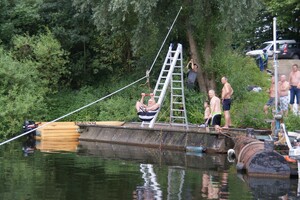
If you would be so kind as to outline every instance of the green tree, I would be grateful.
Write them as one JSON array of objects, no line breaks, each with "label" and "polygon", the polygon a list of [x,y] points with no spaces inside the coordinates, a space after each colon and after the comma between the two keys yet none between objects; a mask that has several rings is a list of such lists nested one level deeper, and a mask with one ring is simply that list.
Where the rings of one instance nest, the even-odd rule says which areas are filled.
[{"label": "green tree", "polygon": [[8,45],[13,35],[26,33],[30,35],[36,34],[40,29],[40,17],[38,11],[39,0],[25,0],[27,1],[18,0],[14,1],[4,0],[0,2],[0,40],[7,45]]},{"label": "green tree", "polygon": [[[216,88],[215,80],[216,76],[215,71],[210,62],[216,52],[214,50],[221,47],[228,49],[232,42],[232,32],[246,25],[250,21],[252,16],[256,16],[256,12],[259,5],[258,0],[245,1],[245,0],[237,2],[232,0],[228,2],[218,0],[210,1],[206,0],[198,1],[193,1],[187,0],[183,2],[183,11],[172,35],[169,41],[179,42],[184,41],[185,45],[189,45],[189,49],[190,57],[193,58],[200,67],[198,75],[199,87],[201,91],[206,91],[210,88]],[[74,4],[83,10],[89,6],[93,7],[94,23],[99,30],[110,30],[114,32],[127,32],[132,33],[129,47],[131,47],[134,55],[141,55],[146,52],[152,51],[154,55],[154,43],[159,45],[161,40],[165,35],[168,27],[171,23],[182,3],[181,1],[160,1],[156,0],[148,1],[135,1],[131,2],[123,0],[121,1],[112,1],[104,0],[95,2],[91,1],[73,0]],[[145,47],[147,50],[143,51]]]},{"label": "green tree", "polygon": [[0,135],[3,137],[13,134],[20,130],[22,122],[26,119],[32,119],[38,113],[45,109],[44,98],[47,91],[45,86],[41,80],[40,80],[37,63],[30,61],[19,61],[15,60],[11,54],[4,51],[3,48],[0,48],[0,94],[0,108],[1,112],[0,116],[1,124]]},{"label": "green tree", "polygon": [[277,17],[277,21],[279,33],[284,37],[288,39],[295,39],[300,40],[300,25],[299,21],[300,11],[300,2],[297,0],[288,0],[284,1],[274,0],[265,0],[265,1],[267,8],[268,12],[269,11],[271,16],[276,17]]},{"label": "green tree", "polygon": [[27,35],[23,36],[18,36],[14,37],[13,42],[13,53],[16,58],[21,61],[25,60],[29,60],[32,62],[34,62],[37,67],[39,77],[44,83],[49,90],[49,92],[56,92],[60,86],[66,84],[63,79],[69,74],[69,70],[66,64],[68,63],[68,53],[62,49],[60,43],[56,40],[51,32],[47,31],[46,33],[31,37]]}]

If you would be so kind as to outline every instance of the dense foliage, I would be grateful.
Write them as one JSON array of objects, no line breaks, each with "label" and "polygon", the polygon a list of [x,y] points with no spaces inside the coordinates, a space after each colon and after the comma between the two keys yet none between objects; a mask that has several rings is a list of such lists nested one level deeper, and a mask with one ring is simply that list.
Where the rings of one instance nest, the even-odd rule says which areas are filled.
[{"label": "dense foliage", "polygon": [[[23,120],[50,121],[105,96],[144,76],[151,64],[180,7],[183,8],[158,58],[150,75],[151,86],[154,87],[169,42],[182,42],[184,49],[184,64],[192,57],[200,64],[200,71],[196,90],[186,90],[189,123],[202,123],[203,103],[207,98],[206,89],[213,88],[220,94],[221,85],[220,78],[226,75],[235,89],[233,112],[237,117],[234,121],[235,125],[261,127],[264,116],[250,109],[260,106],[267,98],[267,94],[250,95],[246,89],[248,85],[259,85],[265,89],[268,85],[264,75],[257,69],[253,59],[244,57],[243,52],[244,47],[261,42],[262,39],[271,39],[269,34],[273,16],[277,15],[282,35],[299,39],[299,24],[296,17],[299,12],[299,2],[295,0],[280,2],[274,0],[228,1],[214,0],[188,1],[162,1],[158,0],[140,1],[118,1],[102,0],[98,1],[82,0],[26,0],[1,0],[0,5],[0,70],[1,82],[0,86],[1,126],[1,136],[6,137],[19,131]],[[149,90],[142,81],[135,85],[90,107],[65,118],[64,120],[83,121],[110,120],[120,120],[133,121],[137,120],[134,105],[141,92]],[[168,120],[168,97],[159,120]],[[292,12],[282,12],[281,7]],[[236,120],[243,118],[243,122]]]}]

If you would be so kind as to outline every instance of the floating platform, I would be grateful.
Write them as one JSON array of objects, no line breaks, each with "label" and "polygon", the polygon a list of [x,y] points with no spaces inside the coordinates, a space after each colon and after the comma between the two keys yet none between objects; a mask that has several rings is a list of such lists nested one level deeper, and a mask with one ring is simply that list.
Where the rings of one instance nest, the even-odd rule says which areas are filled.
[{"label": "floating platform", "polygon": [[[201,146],[206,148],[206,152],[217,153],[227,153],[227,150],[233,147],[234,143],[231,138],[231,134],[246,134],[246,129],[235,129],[222,133],[217,133],[210,129],[208,133],[205,128],[199,128],[195,125],[190,125],[188,131],[185,127],[176,125],[170,126],[169,124],[161,123],[156,123],[154,128],[141,127],[141,123],[128,122],[120,126],[91,125],[87,124],[79,124],[80,135],[79,140],[82,141],[89,141],[122,144],[140,146],[155,148],[165,149],[180,150],[185,151],[187,146],[196,148]],[[260,134],[269,134],[269,130],[254,130]]]}]

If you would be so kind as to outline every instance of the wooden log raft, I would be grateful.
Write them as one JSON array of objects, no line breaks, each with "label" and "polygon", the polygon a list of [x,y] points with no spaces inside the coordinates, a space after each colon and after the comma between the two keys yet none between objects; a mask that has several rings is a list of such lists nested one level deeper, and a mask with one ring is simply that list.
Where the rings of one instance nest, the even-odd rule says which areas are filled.
[{"label": "wooden log raft", "polygon": [[291,170],[289,165],[282,155],[275,151],[274,150],[274,141],[270,140],[266,140],[263,142],[253,138],[244,136],[240,136],[235,138],[235,146],[234,148],[237,159],[237,171],[245,171],[248,175],[252,176],[273,177],[290,178]]}]

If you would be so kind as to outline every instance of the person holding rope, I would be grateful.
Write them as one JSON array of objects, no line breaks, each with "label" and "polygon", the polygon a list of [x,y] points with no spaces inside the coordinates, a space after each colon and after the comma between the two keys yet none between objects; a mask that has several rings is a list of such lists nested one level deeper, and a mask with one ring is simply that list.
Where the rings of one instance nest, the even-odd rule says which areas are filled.
[{"label": "person holding rope", "polygon": [[195,82],[197,78],[198,65],[195,63],[193,59],[191,59],[186,66],[186,67],[188,70],[188,78],[187,85],[188,89],[193,89],[195,85]]},{"label": "person holding rope", "polygon": [[156,103],[155,99],[154,98],[154,94],[152,93],[149,94],[150,98],[148,101],[148,105],[146,105],[144,104],[144,100],[145,96],[149,96],[147,94],[143,93],[141,93],[141,97],[140,101],[137,101],[136,104],[137,115],[138,115],[140,120],[145,121],[151,121],[154,117],[157,112],[158,112],[160,105],[161,104]]}]

